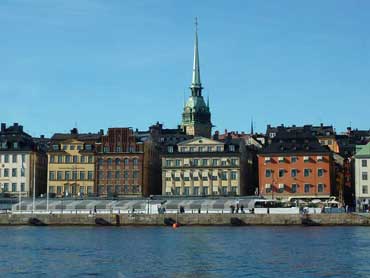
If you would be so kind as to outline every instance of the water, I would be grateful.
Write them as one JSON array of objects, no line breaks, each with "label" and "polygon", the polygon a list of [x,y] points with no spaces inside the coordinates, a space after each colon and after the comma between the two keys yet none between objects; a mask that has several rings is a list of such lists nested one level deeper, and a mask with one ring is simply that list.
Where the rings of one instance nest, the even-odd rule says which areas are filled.
[{"label": "water", "polygon": [[190,277],[348,277],[370,277],[370,228],[364,227],[197,227],[182,227],[176,230],[165,227],[28,227],[0,227],[0,277],[177,277],[181,278]]}]

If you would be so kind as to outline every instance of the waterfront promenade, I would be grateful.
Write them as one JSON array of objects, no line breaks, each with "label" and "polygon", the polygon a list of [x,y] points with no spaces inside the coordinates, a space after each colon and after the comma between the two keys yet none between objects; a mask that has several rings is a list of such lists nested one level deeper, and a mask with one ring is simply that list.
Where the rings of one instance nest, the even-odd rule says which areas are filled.
[{"label": "waterfront promenade", "polygon": [[174,222],[188,226],[220,226],[275,225],[299,225],[314,226],[337,225],[359,225],[370,226],[370,216],[367,214],[352,213],[348,214],[343,213],[333,214],[223,214],[219,213],[205,214],[206,213],[198,214],[98,214],[47,214],[43,213],[27,214],[7,213],[9,214],[0,214],[0,225],[89,225],[108,226],[110,225],[125,226],[129,225],[134,226],[160,226],[169,225]]}]

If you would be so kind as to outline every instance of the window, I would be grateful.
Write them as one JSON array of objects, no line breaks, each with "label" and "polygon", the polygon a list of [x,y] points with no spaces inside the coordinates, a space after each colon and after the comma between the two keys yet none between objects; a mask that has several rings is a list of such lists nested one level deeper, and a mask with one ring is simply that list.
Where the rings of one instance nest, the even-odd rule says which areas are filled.
[{"label": "window", "polygon": [[222,146],[217,146],[216,148],[217,152],[222,152]]},{"label": "window", "polygon": [[75,150],[75,145],[70,145],[70,150]]},{"label": "window", "polygon": [[71,161],[71,156],[70,155],[66,155],[65,158],[65,163],[70,163]]},{"label": "window", "polygon": [[187,147],[186,149],[186,147],[181,147],[180,150],[182,152],[186,152]]},{"label": "window", "polygon": [[9,177],[9,169],[8,168],[4,168],[4,177]]},{"label": "window", "polygon": [[124,160],[124,165],[128,165],[129,164],[129,160],[130,159],[126,158]]},{"label": "window", "polygon": [[367,185],[363,185],[362,188],[362,194],[368,194],[368,186]]},{"label": "window", "polygon": [[16,183],[12,183],[12,192],[16,192],[17,190],[17,184]]},{"label": "window", "polygon": [[15,163],[17,162],[17,155],[13,155],[12,158],[12,162]]},{"label": "window", "polygon": [[90,155],[88,157],[88,163],[93,163],[93,157],[94,156]]},{"label": "window", "polygon": [[124,178],[129,178],[129,172],[128,171],[124,171]]},{"label": "window", "polygon": [[168,146],[167,150],[169,154],[170,153],[173,153],[173,146]]},{"label": "window", "polygon": [[77,150],[82,150],[83,146],[82,148],[82,145],[77,145]]},{"label": "window", "polygon": [[271,184],[265,184],[265,189],[266,193],[271,193],[272,191],[272,189]]},{"label": "window", "polygon": [[279,177],[284,177],[285,173],[285,170],[283,169],[279,169]]},{"label": "window", "polygon": [[77,155],[74,155],[73,158],[73,163],[78,163],[78,159]]},{"label": "window", "polygon": [[309,177],[310,175],[310,169],[304,169],[304,177]]},{"label": "window", "polygon": [[129,152],[131,153],[135,151],[135,147],[133,146],[129,146]]},{"label": "window", "polygon": [[218,164],[218,159],[212,159],[212,166],[217,166]]},{"label": "window", "polygon": [[194,187],[193,190],[193,195],[199,195],[199,187]]},{"label": "window", "polygon": [[212,147],[211,146],[207,146],[207,152],[212,152]]},{"label": "window", "polygon": [[107,162],[110,167],[112,164],[112,159],[110,158],[108,158]]},{"label": "window", "polygon": [[272,170],[270,169],[266,169],[265,173],[265,177],[271,177],[272,175]]},{"label": "window", "polygon": [[225,186],[223,186],[221,190],[222,190],[222,194],[225,195],[227,195],[227,187]]},{"label": "window", "polygon": [[216,181],[217,180],[217,176],[213,176],[212,174],[211,179],[211,180]]},{"label": "window", "polygon": [[231,165],[233,166],[237,165],[237,159],[231,159]]},{"label": "window", "polygon": [[204,150],[204,148],[200,146],[198,149],[199,152],[203,152]]},{"label": "window", "polygon": [[21,155],[22,163],[25,163],[26,161],[26,155],[24,154]]},{"label": "window", "polygon": [[116,148],[116,152],[118,152],[118,153],[122,152],[122,147],[121,146],[117,146]]},{"label": "window", "polygon": [[179,167],[181,163],[180,160],[176,159],[175,162],[175,166],[178,167]]},{"label": "window", "polygon": [[109,147],[108,146],[104,146],[103,149],[103,151],[104,153],[108,153],[109,151]]},{"label": "window", "polygon": [[17,177],[17,169],[16,168],[12,168],[12,177]]},{"label": "window", "polygon": [[86,159],[86,156],[82,156],[81,155],[80,160],[81,163],[85,163]]},{"label": "window", "polygon": [[21,192],[25,192],[25,183],[21,183]]},{"label": "window", "polygon": [[318,176],[321,177],[324,175],[324,170],[320,168],[318,170]]},{"label": "window", "polygon": [[93,180],[93,171],[88,171],[88,180]]},{"label": "window", "polygon": [[171,167],[172,162],[171,164],[172,161],[170,160],[166,160],[166,167]]},{"label": "window", "polygon": [[5,183],[3,184],[4,192],[8,192],[9,190],[9,184],[7,183]]},{"label": "window", "polygon": [[278,160],[280,163],[284,162],[285,160],[285,158],[283,157],[279,157]]},{"label": "window", "polygon": [[77,171],[72,171],[72,178],[73,180],[77,180],[77,175],[78,177]]},{"label": "window", "polygon": [[18,142],[14,142],[13,144],[13,148],[16,149],[18,149],[18,145],[19,147]]},{"label": "window", "polygon": [[269,157],[265,157],[265,163],[270,163],[271,162],[271,158]]},{"label": "window", "polygon": [[196,166],[198,166],[199,162],[199,160],[198,159],[194,159],[193,161],[193,165]]},{"label": "window", "polygon": [[207,166],[208,164],[208,160],[206,159],[202,159],[202,166]]},{"label": "window", "polygon": [[23,168],[21,168],[21,177],[24,177],[25,175],[25,169]]},{"label": "window", "polygon": [[309,162],[309,156],[304,156],[304,162]]},{"label": "window", "polygon": [[309,193],[310,191],[310,184],[304,184],[304,191],[305,193]]},{"label": "window", "polygon": [[98,171],[98,177],[99,179],[103,179],[104,177],[104,172],[102,171]]},{"label": "window", "polygon": [[236,180],[237,178],[237,172],[233,171],[231,173],[231,180]]},{"label": "window", "polygon": [[62,186],[57,186],[57,194],[60,195],[61,195],[62,191]]},{"label": "window", "polygon": [[208,177],[206,176],[202,176],[202,180],[204,181],[208,181]]},{"label": "window", "polygon": [[230,152],[235,152],[235,146],[234,145],[230,145],[229,148]]},{"label": "window", "polygon": [[133,160],[133,165],[136,166],[138,165],[138,160],[139,159],[135,158]]},{"label": "window", "polygon": [[121,160],[118,158],[115,159],[115,164],[118,165],[120,165]]},{"label": "window", "polygon": [[190,189],[188,188],[190,187],[184,187],[184,195],[189,196]]},{"label": "window", "polygon": [[84,171],[80,171],[80,180],[85,180],[85,172]]},{"label": "window", "polygon": [[50,159],[50,163],[54,163],[55,159],[55,156],[53,155],[51,155],[49,159]]},{"label": "window", "polygon": [[278,192],[280,193],[284,192],[285,186],[285,184],[279,184],[278,187]]},{"label": "window", "polygon": [[90,144],[86,144],[85,147],[86,152],[87,151],[91,151],[92,149],[92,145]]},{"label": "window", "polygon": [[57,180],[62,180],[63,172],[61,171],[57,171]]},{"label": "window", "polygon": [[55,144],[53,146],[52,144],[52,148],[54,151],[58,151],[59,149],[59,145]]},{"label": "window", "polygon": [[62,149],[65,150],[67,150],[68,145],[67,147],[67,145],[63,145]]},{"label": "window", "polygon": [[291,192],[294,193],[298,192],[297,191],[298,185],[296,184],[292,184],[291,188]]},{"label": "window", "polygon": [[70,180],[70,171],[65,171],[65,180]]},{"label": "window", "polygon": [[221,163],[222,166],[226,166],[227,165],[227,161],[226,160],[222,160]]},{"label": "window", "polygon": [[54,171],[50,171],[49,174],[49,180],[51,181],[55,180],[55,172]]},{"label": "window", "polygon": [[63,163],[63,160],[62,155],[58,155],[58,163]]},{"label": "window", "polygon": [[119,193],[121,190],[121,186],[120,185],[116,185],[114,191],[116,192],[114,193]]},{"label": "window", "polygon": [[321,193],[324,191],[324,185],[320,183],[319,185],[318,183],[318,192]]},{"label": "window", "polygon": [[323,157],[321,156],[317,156],[317,160],[318,162],[322,162],[323,161]]},{"label": "window", "polygon": [[368,173],[366,172],[362,172],[362,180],[368,180]]},{"label": "window", "polygon": [[180,195],[180,187],[175,187],[175,190],[174,195]]},{"label": "window", "polygon": [[138,178],[138,171],[133,171],[133,178],[136,179]]},{"label": "window", "polygon": [[195,150],[195,148],[193,147],[188,148],[190,149],[190,152],[194,152]]},{"label": "window", "polygon": [[108,179],[112,179],[112,171],[108,171],[107,173],[107,177]]},{"label": "window", "polygon": [[227,180],[227,173],[228,172],[224,171],[222,172],[221,173],[221,179],[223,180]]},{"label": "window", "polygon": [[203,191],[202,194],[204,195],[208,195],[208,187],[203,187]]},{"label": "window", "polygon": [[362,167],[367,167],[367,160],[362,160]]},{"label": "window", "polygon": [[9,156],[10,155],[6,154],[4,156],[4,163],[9,163]]},{"label": "window", "polygon": [[296,177],[297,176],[298,170],[296,169],[291,169],[291,177]]}]

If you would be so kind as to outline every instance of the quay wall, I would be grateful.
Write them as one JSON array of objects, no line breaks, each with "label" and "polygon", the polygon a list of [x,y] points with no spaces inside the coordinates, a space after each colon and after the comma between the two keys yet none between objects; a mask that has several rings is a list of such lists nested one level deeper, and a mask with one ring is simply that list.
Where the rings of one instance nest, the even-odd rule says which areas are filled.
[{"label": "quay wall", "polygon": [[197,214],[154,214],[150,215],[146,214],[135,214],[131,215],[125,214],[39,214],[0,214],[0,225],[30,225],[30,218],[37,219],[38,224],[53,225],[131,225],[149,225],[158,226],[165,225],[165,222],[176,221],[181,225],[238,225],[314,225],[361,225],[370,226],[370,215],[362,214],[352,213],[354,214],[313,214],[309,215],[291,214]]}]

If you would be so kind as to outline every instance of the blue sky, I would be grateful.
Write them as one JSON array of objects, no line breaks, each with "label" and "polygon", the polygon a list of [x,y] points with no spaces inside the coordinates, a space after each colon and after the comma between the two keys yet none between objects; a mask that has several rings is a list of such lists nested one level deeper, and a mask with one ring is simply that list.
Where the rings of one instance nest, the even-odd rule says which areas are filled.
[{"label": "blue sky", "polygon": [[230,130],[249,131],[252,116],[258,131],[265,131],[266,124],[333,124],[340,132],[350,125],[362,129],[369,129],[370,83],[370,70],[369,1],[320,0],[314,1],[246,1],[182,1],[164,0],[160,1],[86,0],[0,0],[0,122],[18,122],[24,125],[26,130],[36,136],[41,134],[50,135],[56,132],[65,132],[75,126],[82,132],[94,132],[102,128],[127,126],[144,129],[159,120],[168,128],[180,124],[184,95],[188,96],[191,77],[194,34],[194,16],[199,17],[199,39],[201,75],[205,96],[209,94],[214,130]]}]

